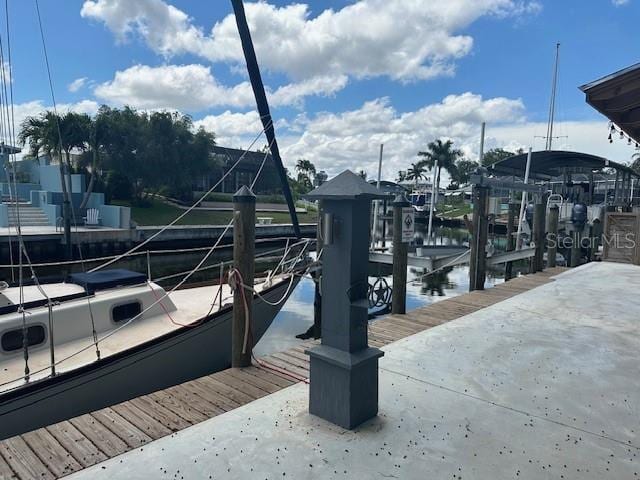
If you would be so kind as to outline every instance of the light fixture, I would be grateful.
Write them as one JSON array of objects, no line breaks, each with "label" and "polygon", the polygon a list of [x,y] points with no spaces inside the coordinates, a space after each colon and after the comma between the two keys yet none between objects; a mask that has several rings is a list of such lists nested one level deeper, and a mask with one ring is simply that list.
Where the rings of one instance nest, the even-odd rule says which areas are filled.
[{"label": "light fixture", "polygon": [[613,143],[612,135],[611,132],[608,136],[609,143]]},{"label": "light fixture", "polygon": [[620,139],[623,139],[624,137],[624,133],[621,129],[620,131]]}]

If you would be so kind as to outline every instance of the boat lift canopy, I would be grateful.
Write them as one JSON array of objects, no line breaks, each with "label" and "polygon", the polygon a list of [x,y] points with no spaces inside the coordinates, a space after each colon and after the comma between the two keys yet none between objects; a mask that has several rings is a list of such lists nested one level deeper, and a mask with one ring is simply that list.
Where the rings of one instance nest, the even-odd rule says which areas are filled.
[{"label": "boat lift canopy", "polygon": [[[584,153],[568,151],[538,151],[532,153],[530,169],[530,179],[549,181],[554,178],[560,177],[566,174],[588,174],[601,172],[606,169],[610,168],[620,172],[629,174],[633,177],[640,178],[638,174],[627,166],[598,156]],[[527,153],[507,158],[494,164],[489,171],[497,175],[515,176],[524,177],[527,160]]]}]

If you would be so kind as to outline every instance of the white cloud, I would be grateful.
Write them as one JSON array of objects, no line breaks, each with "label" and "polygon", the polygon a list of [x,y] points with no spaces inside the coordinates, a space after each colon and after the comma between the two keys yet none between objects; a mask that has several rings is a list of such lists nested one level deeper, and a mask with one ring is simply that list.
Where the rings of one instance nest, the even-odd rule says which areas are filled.
[{"label": "white cloud", "polygon": [[[198,128],[202,127],[209,131],[214,132],[216,136],[216,142],[220,145],[239,149],[247,148],[250,144],[263,129],[259,114],[255,111],[251,111],[243,113],[232,112],[228,110],[221,114],[215,115],[208,115],[201,119],[194,122],[194,126]],[[276,134],[280,133],[289,126],[285,120],[279,120],[275,122]],[[254,150],[263,146],[267,143],[266,139],[264,135],[256,141],[252,148]]]},{"label": "white cloud", "polygon": [[[428,2],[416,0],[360,0],[339,10],[327,9],[312,17],[309,5],[300,3],[278,7],[263,1],[246,3],[245,8],[260,64],[270,70],[283,73],[298,81],[319,76],[349,76],[358,77],[385,76],[405,81],[453,74],[456,60],[471,52],[473,39],[461,31],[483,16],[524,16],[537,13],[541,8],[539,2],[528,0],[450,0],[446,2]],[[236,64],[244,62],[234,16],[230,15],[214,25],[210,35],[194,24],[187,14],[161,0],[85,0],[81,10],[81,16],[101,21],[122,41],[135,34],[143,38],[149,47],[158,53],[167,56],[194,54],[212,61],[223,61]]]},{"label": "white cloud", "polygon": [[316,163],[318,167],[334,174],[348,168],[355,170],[365,170],[372,176],[377,168],[377,154],[380,142],[385,144],[384,174],[389,178],[395,178],[397,171],[416,161],[418,151],[425,148],[427,143],[436,138],[450,138],[461,148],[470,154],[478,140],[481,121],[498,124],[524,122],[524,106],[521,101],[499,97],[485,100],[479,95],[465,93],[460,95],[448,95],[442,102],[426,106],[413,112],[400,113],[385,98],[367,102],[359,109],[338,114],[322,113],[311,119],[301,119],[303,133],[298,137],[289,136],[283,140],[283,153],[289,165],[299,158],[307,158]]},{"label": "white cloud", "polygon": [[69,93],[70,92],[75,93],[85,86],[89,78],[85,77],[80,77],[71,82],[68,86]]},{"label": "white cloud", "polygon": [[[262,127],[259,115],[256,111],[252,111],[244,113],[236,113],[227,110],[223,113],[218,115],[208,115],[201,119],[194,122],[196,128],[202,127],[209,131],[214,132],[216,136],[216,142],[221,145],[236,148],[240,148],[248,146],[249,138],[254,137],[262,130]],[[258,147],[263,146],[259,143]]]},{"label": "white cloud", "polygon": [[616,7],[625,5],[629,3],[629,0],[611,0],[613,5],[616,6]]},{"label": "white cloud", "polygon": [[[198,64],[189,65],[167,65],[156,67],[137,65],[116,73],[113,80],[98,85],[95,89],[96,96],[110,103],[121,105],[128,105],[144,109],[174,109],[190,111],[201,111],[220,106],[247,107],[256,105],[250,83],[246,81],[230,87],[220,84],[212,73],[210,67]],[[344,76],[333,77],[327,76],[285,85],[268,94],[272,106],[294,105],[301,106],[304,98],[310,95],[330,96],[344,87],[348,79]]]},{"label": "white cloud", "polygon": [[[299,157],[312,160],[319,169],[323,169],[333,175],[345,169],[365,170],[372,179],[377,171],[377,157],[380,143],[385,143],[383,174],[386,179],[395,179],[398,170],[405,169],[417,159],[417,152],[425,149],[427,143],[437,138],[452,139],[457,148],[461,148],[468,158],[477,160],[479,147],[480,126],[483,121],[487,122],[485,149],[500,147],[514,150],[531,146],[536,150],[544,149],[544,140],[535,137],[546,133],[546,123],[528,122],[525,117],[525,108],[521,101],[502,97],[488,99],[470,93],[450,95],[441,102],[411,112],[399,113],[386,98],[365,103],[360,109],[339,113],[321,113],[310,119],[302,117],[297,125],[301,130],[300,135],[292,129],[279,137],[285,163],[290,168]],[[635,149],[622,141],[607,142],[607,121],[556,122],[556,134],[565,137],[554,141],[554,148],[587,152],[623,162],[628,162]]]},{"label": "white cloud", "polygon": [[244,82],[230,88],[220,85],[213,76],[209,67],[194,64],[192,65],[171,65],[156,67],[136,65],[125,70],[116,72],[114,79],[97,86],[95,90],[96,96],[113,104],[126,105],[146,109],[172,109],[198,111],[221,105],[248,106],[253,100],[253,95],[249,82]]}]

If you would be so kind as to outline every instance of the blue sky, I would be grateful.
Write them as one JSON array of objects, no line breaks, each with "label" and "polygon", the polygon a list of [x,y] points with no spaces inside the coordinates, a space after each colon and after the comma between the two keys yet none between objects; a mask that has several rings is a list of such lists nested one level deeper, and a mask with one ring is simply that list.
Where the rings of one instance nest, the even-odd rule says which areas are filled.
[{"label": "blue sky", "polygon": [[[332,174],[343,168],[364,169],[373,176],[378,143],[385,143],[385,173],[390,176],[416,159],[414,153],[436,137],[450,138],[472,158],[476,155],[480,122],[487,121],[488,146],[542,148],[547,113],[555,42],[561,43],[558,119],[558,147],[586,151],[626,162],[635,151],[621,142],[608,145],[605,120],[587,105],[577,86],[637,62],[639,0],[521,0],[393,0],[309,0],[296,6],[290,1],[271,0],[259,3],[247,2],[247,13],[270,97],[286,162],[290,165],[299,157],[309,158]],[[178,109],[193,116],[196,124],[215,131],[220,143],[241,148],[260,131],[237,42],[230,2],[191,0],[40,0],[56,95],[60,108],[91,112],[101,103],[115,105],[130,104],[142,109]],[[51,105],[37,23],[34,0],[9,0],[16,111],[19,119]]]}]

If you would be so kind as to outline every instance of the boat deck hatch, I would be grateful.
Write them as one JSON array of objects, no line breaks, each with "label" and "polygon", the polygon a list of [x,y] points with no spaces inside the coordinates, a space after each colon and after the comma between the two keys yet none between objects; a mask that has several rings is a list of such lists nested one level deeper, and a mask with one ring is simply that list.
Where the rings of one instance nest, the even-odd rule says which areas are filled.
[{"label": "boat deck hatch", "polygon": [[69,275],[69,282],[82,286],[88,291],[91,292],[119,287],[143,284],[147,281],[146,275],[139,273],[123,269],[115,269],[102,271],[83,273],[76,273]]}]

